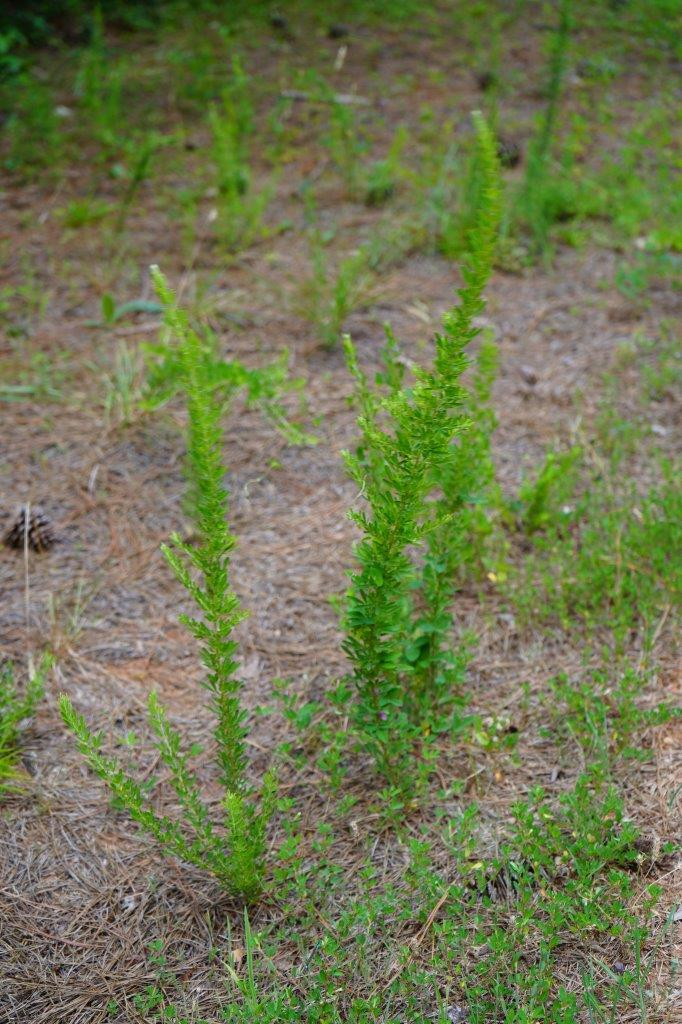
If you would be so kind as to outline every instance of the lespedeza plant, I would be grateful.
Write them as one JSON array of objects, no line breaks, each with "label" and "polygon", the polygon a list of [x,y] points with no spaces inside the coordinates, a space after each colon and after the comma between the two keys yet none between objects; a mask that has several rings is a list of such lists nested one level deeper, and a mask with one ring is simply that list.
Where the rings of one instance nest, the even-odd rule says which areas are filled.
[{"label": "lespedeza plant", "polygon": [[[456,436],[466,445],[466,393],[460,379],[467,365],[466,347],[479,332],[473,322],[483,307],[482,293],[491,271],[500,213],[499,175],[494,141],[481,114],[474,114],[482,177],[481,200],[476,224],[469,237],[470,250],[458,303],[445,317],[443,332],[435,335],[436,355],[433,370],[415,369],[415,383],[409,388],[396,384],[378,408],[368,407],[359,419],[363,455],[346,453],[347,468],[367,502],[367,510],[352,510],[351,517],[363,534],[355,553],[360,566],[352,574],[344,620],[346,635],[344,648],[350,659],[357,698],[353,709],[354,729],[392,785],[405,786],[409,753],[419,732],[413,709],[416,700],[414,672],[404,666],[405,607],[418,571],[409,552],[416,546],[423,548],[427,532],[442,528],[451,512],[435,508],[433,498],[441,474],[452,458],[452,445]],[[380,473],[368,472],[368,459],[381,464]],[[354,351],[349,338],[345,346],[353,367]]]},{"label": "lespedeza plant", "polygon": [[64,721],[75,732],[79,747],[92,769],[102,778],[136,821],[156,838],[164,851],[212,872],[224,888],[249,900],[258,896],[263,883],[265,830],[275,804],[275,780],[273,772],[266,773],[258,800],[246,777],[247,762],[245,713],[241,703],[241,683],[237,676],[236,645],[231,631],[246,615],[229,583],[229,560],[235,541],[226,522],[227,496],[222,483],[224,472],[221,456],[220,406],[204,379],[202,343],[175,302],[175,297],[157,267],[152,272],[156,289],[165,309],[167,324],[178,339],[189,419],[187,465],[190,488],[190,504],[196,527],[197,540],[193,547],[176,536],[162,550],[173,572],[197,605],[199,616],[179,616],[199,644],[206,675],[204,682],[216,720],[215,732],[218,774],[224,793],[224,817],[219,826],[211,820],[179,733],[173,727],[154,693],[149,698],[149,718],[160,756],[170,770],[170,780],[183,812],[180,823],[158,814],[150,805],[144,788],[126,773],[116,760],[100,753],[101,738],[93,734],[65,695],[60,698]]}]

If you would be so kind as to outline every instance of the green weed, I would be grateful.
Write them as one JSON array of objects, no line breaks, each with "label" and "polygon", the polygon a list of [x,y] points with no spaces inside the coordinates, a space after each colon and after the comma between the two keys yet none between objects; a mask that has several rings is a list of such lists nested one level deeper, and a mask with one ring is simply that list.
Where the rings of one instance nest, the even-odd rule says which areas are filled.
[{"label": "green weed", "polygon": [[570,509],[567,503],[572,498],[577,478],[577,464],[582,456],[581,448],[575,447],[567,451],[560,453],[549,451],[543,464],[534,479],[524,479],[519,490],[518,497],[508,504],[509,511],[513,514],[520,529],[527,535],[531,535],[555,522],[557,518],[559,505],[564,515],[569,514]]},{"label": "green weed", "polygon": [[352,105],[339,102],[334,98],[333,91],[325,86],[322,90],[323,98],[327,100],[330,112],[328,129],[323,141],[330,154],[331,159],[346,188],[349,198],[355,198],[360,194],[362,173],[361,169],[362,159],[367,149],[367,145],[359,126],[356,111]]},{"label": "green weed", "polygon": [[141,369],[139,357],[135,350],[124,342],[120,342],[116,350],[111,372],[103,375],[103,381],[105,389],[104,408],[104,419],[107,424],[115,423],[125,426],[131,423],[142,399]]},{"label": "green weed", "polygon": [[402,157],[409,139],[409,134],[405,126],[400,126],[396,131],[387,155],[384,159],[376,161],[367,168],[364,173],[364,201],[367,206],[376,207],[384,204],[395,195],[400,182],[407,178],[407,172],[402,162]]},{"label": "green weed", "polygon": [[643,730],[670,720],[677,711],[662,703],[654,708],[642,709],[638,701],[647,686],[647,676],[628,668],[612,683],[606,671],[593,672],[583,680],[573,683],[564,673],[550,682],[550,706],[556,729],[562,739],[570,738],[581,747],[589,763],[598,763],[607,767],[617,758],[645,756],[644,751],[632,745],[635,738]]},{"label": "green weed", "polygon": [[63,136],[58,116],[55,111],[55,100],[49,88],[30,73],[26,73],[11,80],[10,113],[3,129],[6,142],[3,147],[5,168],[12,173],[22,176],[28,176],[37,170],[41,172],[54,171],[59,167],[63,154]]},{"label": "green weed", "polygon": [[20,695],[14,681],[14,671],[11,662],[0,666],[0,795],[20,783],[21,776],[16,767],[20,737],[21,724],[32,716],[44,692],[45,676],[52,663],[50,656],[44,656],[36,670],[30,670],[25,691]]},{"label": "green weed", "polygon": [[102,222],[112,213],[112,204],[94,197],[87,197],[82,199],[74,199],[56,212],[62,224],[67,228],[77,230],[88,225]]},{"label": "green weed", "polygon": [[[303,386],[302,379],[291,379],[288,372],[289,355],[286,350],[271,364],[251,370],[238,360],[221,357],[219,349],[219,340],[213,332],[206,328],[201,332],[198,353],[201,363],[201,375],[204,386],[215,403],[225,410],[239,392],[245,393],[247,404],[257,406],[291,444],[315,444],[317,438],[302,430],[287,414],[281,402],[285,391],[300,390]],[[144,410],[158,409],[184,390],[183,375],[184,371],[183,352],[173,341],[172,336],[168,333],[159,342],[142,346],[145,365],[145,382],[140,391],[140,407]]]},{"label": "green weed", "polygon": [[69,366],[66,360],[66,353],[56,353],[52,360],[45,352],[33,352],[28,360],[24,359],[25,368],[20,370],[15,381],[4,381],[5,371],[0,378],[0,401],[60,402],[64,396],[64,386],[70,376]]},{"label": "green weed", "polygon": [[263,216],[272,195],[272,187],[267,187],[258,192],[254,190],[249,151],[249,139],[253,132],[253,111],[248,92],[248,79],[239,61],[235,58],[233,62],[231,82],[223,91],[221,105],[213,104],[209,107],[208,119],[212,135],[211,154],[215,172],[216,202],[215,228],[221,242],[231,253],[246,246],[264,234]]},{"label": "green weed", "polygon": [[645,403],[662,401],[667,398],[673,398],[682,388],[682,349],[671,325],[663,323],[661,327],[661,336],[656,339],[640,338],[637,344],[637,354],[641,360],[642,396]]},{"label": "green weed", "polygon": [[551,166],[551,151],[555,136],[567,60],[571,23],[571,0],[561,0],[558,11],[559,23],[552,38],[548,66],[547,102],[534,137],[530,146],[523,185],[517,201],[516,218],[520,217],[531,232],[534,254],[546,256],[549,246],[549,228],[560,216],[562,203],[557,201],[556,182]]},{"label": "green weed", "polygon": [[344,324],[350,313],[371,301],[373,277],[369,264],[369,255],[366,249],[362,248],[342,258],[334,269],[332,269],[320,232],[314,229],[309,235],[311,252],[312,274],[299,286],[297,305],[299,312],[313,324],[324,347],[330,349],[338,345]]},{"label": "green weed", "polygon": [[521,586],[515,597],[520,598],[525,615],[530,614],[538,621],[559,621],[566,629],[577,619],[590,629],[607,626],[620,643],[631,630],[643,627],[650,629],[667,608],[676,606],[682,596],[679,566],[671,553],[681,550],[680,517],[682,513],[682,495],[672,466],[664,467],[664,480],[643,495],[626,482],[614,489],[595,478],[589,490],[575,497],[572,504],[563,507],[560,519],[534,535],[532,548],[517,578]]},{"label": "green weed", "polygon": [[[465,348],[478,332],[471,322],[483,306],[482,293],[491,269],[499,214],[499,189],[494,143],[480,114],[475,120],[485,178],[477,228],[471,237],[471,250],[459,303],[444,319],[444,333],[436,336],[436,355],[434,371],[417,370],[415,385],[407,390],[398,379],[381,406],[369,399],[359,421],[363,437],[360,455],[346,454],[347,467],[367,503],[368,511],[353,510],[351,517],[363,534],[355,552],[360,566],[352,575],[344,621],[346,636],[344,647],[351,661],[357,698],[353,708],[354,728],[384,774],[395,785],[407,779],[408,756],[418,735],[418,724],[411,716],[411,705],[423,706],[433,695],[414,692],[412,673],[404,674],[402,662],[406,604],[416,572],[408,553],[410,547],[422,544],[427,534],[445,524],[445,512],[434,508],[430,501],[440,474],[450,461],[455,437],[466,445],[465,393],[459,379],[466,366]],[[353,343],[346,339],[346,351],[352,373],[359,376]]]},{"label": "green weed", "polygon": [[102,161],[109,161],[118,157],[122,141],[122,129],[127,121],[125,107],[124,89],[128,72],[126,60],[122,58],[117,59],[107,48],[101,9],[97,8],[93,17],[93,30],[89,46],[83,51],[75,83],[75,93],[84,118],[87,134],[97,142]]},{"label": "green weed", "polygon": [[224,792],[224,818],[219,829],[211,820],[189,761],[191,754],[183,752],[181,736],[172,726],[155,693],[149,695],[149,719],[159,753],[170,772],[170,780],[184,813],[180,824],[153,811],[144,788],[130,777],[117,761],[100,753],[101,738],[93,734],[65,694],[60,699],[61,712],[91,768],[103,779],[134,820],[157,839],[162,850],[212,872],[222,886],[248,900],[256,898],[263,885],[265,830],[275,807],[275,779],[271,771],[263,779],[259,804],[246,778],[247,763],[245,714],[240,701],[241,683],[237,677],[236,642],[230,638],[234,627],[246,616],[228,580],[229,554],[235,543],[226,522],[227,496],[222,483],[224,472],[220,455],[222,436],[219,423],[221,408],[203,378],[203,348],[158,269],[152,271],[170,330],[176,335],[189,416],[188,469],[191,508],[199,541],[192,547],[176,536],[162,550],[174,574],[193,599],[202,617],[181,616],[184,624],[200,644],[202,661],[207,671],[205,683],[216,718],[217,769]]}]

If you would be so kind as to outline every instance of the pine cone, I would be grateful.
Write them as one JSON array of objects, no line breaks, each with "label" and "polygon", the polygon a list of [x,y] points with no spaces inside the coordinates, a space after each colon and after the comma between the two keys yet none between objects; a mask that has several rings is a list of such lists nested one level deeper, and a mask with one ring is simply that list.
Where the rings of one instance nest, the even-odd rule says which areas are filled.
[{"label": "pine cone", "polygon": [[33,550],[39,552],[45,551],[55,543],[56,538],[49,519],[45,513],[37,506],[23,505],[20,509],[11,525],[4,535],[3,542],[6,546],[16,549],[24,549],[25,543]]}]

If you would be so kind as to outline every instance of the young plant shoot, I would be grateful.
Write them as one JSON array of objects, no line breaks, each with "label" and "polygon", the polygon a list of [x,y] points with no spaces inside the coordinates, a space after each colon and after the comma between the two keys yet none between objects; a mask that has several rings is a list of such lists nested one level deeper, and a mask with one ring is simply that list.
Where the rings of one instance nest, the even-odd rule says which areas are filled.
[{"label": "young plant shoot", "polygon": [[266,826],[274,808],[275,780],[272,771],[265,774],[259,801],[246,778],[247,761],[245,713],[240,701],[241,683],[237,676],[236,645],[231,631],[246,615],[229,583],[229,558],[235,541],[227,526],[227,495],[223,485],[221,404],[202,376],[203,347],[184,313],[176,307],[175,297],[158,268],[151,269],[157,292],[164,306],[167,324],[178,340],[189,421],[187,450],[187,470],[190,486],[190,504],[198,538],[194,546],[183,542],[176,534],[162,549],[170,568],[198,607],[199,617],[180,615],[181,620],[200,645],[201,659],[206,670],[205,684],[216,719],[215,734],[219,778],[224,791],[224,820],[218,825],[212,822],[178,734],[153,692],[149,700],[149,719],[160,755],[170,772],[170,780],[184,813],[180,823],[159,815],[149,803],[142,785],[131,779],[115,759],[100,754],[100,737],[93,734],[64,694],[61,698],[61,711],[67,725],[75,732],[79,747],[92,769],[104,780],[135,820],[156,838],[164,851],[212,872],[225,889],[250,901],[259,895],[263,882]]},{"label": "young plant shoot", "polygon": [[[380,404],[368,397],[365,389],[359,426],[362,433],[361,454],[345,453],[347,467],[365,499],[368,508],[349,513],[363,535],[355,551],[359,566],[352,574],[345,615],[345,650],[350,660],[357,698],[353,712],[355,731],[391,784],[402,789],[410,784],[410,754],[419,735],[420,709],[433,695],[423,692],[423,677],[404,658],[405,612],[419,570],[410,555],[413,548],[424,548],[428,534],[449,529],[447,524],[457,513],[456,502],[446,499],[438,506],[432,497],[455,457],[465,458],[469,420],[466,416],[468,397],[460,379],[468,363],[466,349],[479,330],[473,323],[483,308],[483,290],[491,272],[500,215],[499,174],[494,140],[481,114],[474,115],[481,174],[480,200],[476,222],[469,236],[470,248],[463,272],[464,284],[459,291],[460,302],[444,318],[443,331],[435,337],[436,355],[433,370],[416,368],[414,384],[408,388],[394,378],[387,397]],[[358,379],[359,370],[351,340],[346,338],[346,350],[351,370]],[[471,461],[478,459],[478,446],[471,446]],[[441,600],[434,597],[434,607],[441,611]],[[456,437],[462,449],[452,448]]]}]

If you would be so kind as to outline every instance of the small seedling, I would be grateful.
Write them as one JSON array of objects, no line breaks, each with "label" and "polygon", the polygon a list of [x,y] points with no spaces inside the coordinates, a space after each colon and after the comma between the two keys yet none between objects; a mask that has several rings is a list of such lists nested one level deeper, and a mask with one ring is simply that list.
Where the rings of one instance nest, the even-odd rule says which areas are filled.
[{"label": "small seedling", "polygon": [[320,233],[314,229],[310,236],[312,275],[300,286],[298,307],[305,317],[313,323],[324,347],[330,349],[338,344],[345,321],[351,313],[368,302],[372,293],[373,276],[370,270],[367,250],[362,248],[342,258],[334,271],[331,267]]},{"label": "small seedling", "polygon": [[0,666],[0,795],[16,786],[21,780],[21,773],[16,769],[21,724],[32,716],[44,692],[45,677],[52,664],[50,656],[44,656],[36,670],[30,669],[27,685],[23,694],[18,693],[14,680],[14,670],[11,663]]}]

